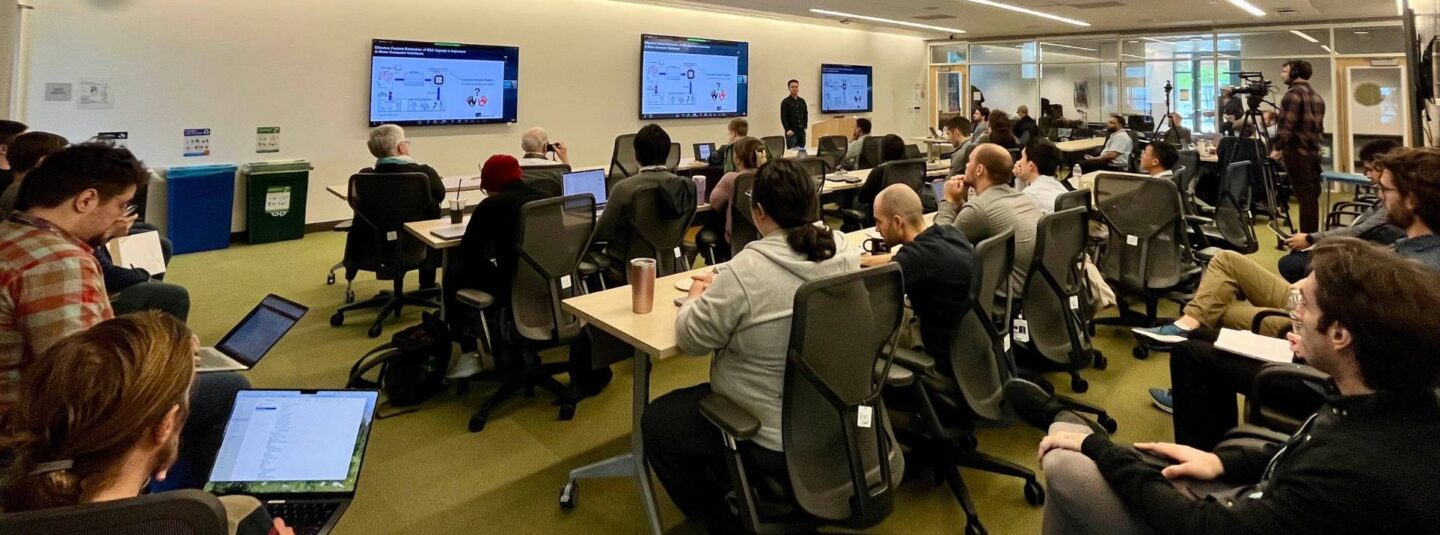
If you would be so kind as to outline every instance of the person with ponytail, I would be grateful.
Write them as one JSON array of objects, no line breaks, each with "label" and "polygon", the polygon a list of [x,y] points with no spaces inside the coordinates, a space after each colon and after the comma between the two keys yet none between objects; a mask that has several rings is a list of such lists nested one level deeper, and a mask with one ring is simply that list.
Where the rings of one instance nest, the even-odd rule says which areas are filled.
[{"label": "person with ponytail", "polygon": [[781,404],[794,295],[799,286],[810,280],[860,270],[858,248],[847,244],[843,235],[817,224],[818,191],[814,180],[797,164],[783,159],[760,165],[751,190],[735,194],[750,196],[756,229],[765,237],[752,243],[716,271],[694,276],[688,299],[680,309],[675,326],[679,348],[687,355],[714,354],[709,375],[712,382],[671,392],[653,401],[644,415],[641,428],[647,457],[674,502],[688,517],[709,522],[727,522],[725,453],[719,431],[699,413],[699,401],[712,391],[723,394],[759,418],[762,426],[755,438],[740,445],[741,451],[766,471],[783,469]]},{"label": "person with ponytail", "polygon": [[[188,328],[178,320],[161,312],[147,311],[109,320],[59,341],[31,365],[23,379],[18,402],[6,416],[6,428],[0,436],[0,457],[11,461],[3,477],[3,504],[7,513],[134,498],[152,481],[164,481],[179,456],[181,430],[187,418],[199,344]],[[271,519],[257,499],[245,496],[222,496],[231,535],[294,535],[281,519]]]}]

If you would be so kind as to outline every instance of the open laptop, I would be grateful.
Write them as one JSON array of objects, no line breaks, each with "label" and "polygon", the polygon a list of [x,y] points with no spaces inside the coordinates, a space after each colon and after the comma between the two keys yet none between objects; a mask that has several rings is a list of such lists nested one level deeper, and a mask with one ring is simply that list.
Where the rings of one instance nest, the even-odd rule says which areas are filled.
[{"label": "open laptop", "polygon": [[694,149],[695,160],[702,162],[708,162],[711,155],[716,149],[716,143],[697,143],[693,145]]},{"label": "open laptop", "polygon": [[934,127],[929,127],[929,131],[933,139],[945,139],[940,130]]},{"label": "open laptop", "polygon": [[377,403],[378,390],[243,390],[238,392],[205,491],[221,495],[237,494],[251,496],[259,500],[273,517],[281,518],[300,535],[324,535],[329,533],[353,499]]},{"label": "open laptop", "polygon": [[250,370],[291,329],[308,310],[305,306],[270,293],[264,298],[234,327],[213,347],[201,347],[199,355],[200,360],[197,366],[197,372],[208,372]]},{"label": "open laptop", "polygon": [[562,190],[564,196],[587,193],[593,194],[595,200],[597,214],[602,213],[607,201],[606,180],[605,170],[601,169],[591,169],[562,174]]}]

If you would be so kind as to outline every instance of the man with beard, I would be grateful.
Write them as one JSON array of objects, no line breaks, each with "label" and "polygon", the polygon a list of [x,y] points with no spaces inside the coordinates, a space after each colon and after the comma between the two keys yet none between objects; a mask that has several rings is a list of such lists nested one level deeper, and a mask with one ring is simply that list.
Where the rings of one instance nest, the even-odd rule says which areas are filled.
[{"label": "man with beard", "polygon": [[1080,162],[1083,171],[1087,173],[1100,170],[1117,171],[1128,171],[1130,158],[1134,148],[1132,139],[1124,127],[1124,120],[1119,114],[1112,114],[1108,119],[1106,125],[1108,136],[1100,155],[1086,158]]},{"label": "man with beard", "polygon": [[1308,233],[1319,230],[1319,210],[1321,159],[1320,151],[1324,129],[1325,102],[1309,83],[1313,70],[1310,63],[1303,60],[1292,60],[1283,65],[1281,79],[1290,88],[1282,99],[1276,125],[1276,134],[1272,141],[1270,158],[1282,161],[1300,206],[1300,231]]}]

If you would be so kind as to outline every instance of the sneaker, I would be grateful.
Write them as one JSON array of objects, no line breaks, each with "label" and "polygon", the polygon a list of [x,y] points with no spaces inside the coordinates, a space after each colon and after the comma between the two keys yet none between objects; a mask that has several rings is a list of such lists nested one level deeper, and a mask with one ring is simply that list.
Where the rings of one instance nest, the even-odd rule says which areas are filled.
[{"label": "sneaker", "polygon": [[1162,344],[1171,345],[1179,343],[1187,340],[1190,332],[1172,323],[1160,327],[1144,328],[1133,328],[1132,331],[1135,335],[1141,336]]},{"label": "sneaker", "polygon": [[466,379],[482,371],[482,366],[480,356],[478,352],[468,352],[463,354],[453,362],[451,369],[447,374],[447,379]]},{"label": "sneaker", "polygon": [[1150,388],[1149,393],[1155,406],[1161,410],[1167,413],[1173,414],[1173,391],[1170,389],[1154,388]]}]

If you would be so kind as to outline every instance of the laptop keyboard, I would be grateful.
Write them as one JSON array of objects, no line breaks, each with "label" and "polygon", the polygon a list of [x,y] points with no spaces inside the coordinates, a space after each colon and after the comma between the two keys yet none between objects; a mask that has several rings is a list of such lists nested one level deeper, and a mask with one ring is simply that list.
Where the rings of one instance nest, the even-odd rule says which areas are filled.
[{"label": "laptop keyboard", "polygon": [[316,535],[340,505],[338,502],[285,502],[281,503],[267,503],[266,507],[272,517],[277,518],[282,518],[286,524],[291,527],[297,535]]},{"label": "laptop keyboard", "polygon": [[199,367],[203,369],[222,368],[232,368],[234,367],[230,360],[215,350],[207,348],[200,351],[200,358]]}]

